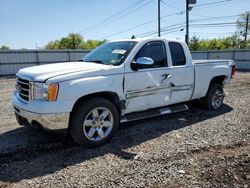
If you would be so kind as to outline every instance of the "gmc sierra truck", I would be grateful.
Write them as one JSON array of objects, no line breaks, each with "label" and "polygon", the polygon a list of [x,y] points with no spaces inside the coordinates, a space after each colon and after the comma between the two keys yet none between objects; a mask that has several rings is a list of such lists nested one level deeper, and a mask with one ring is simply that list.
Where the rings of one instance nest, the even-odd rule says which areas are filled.
[{"label": "gmc sierra truck", "polygon": [[116,131],[119,123],[137,120],[142,118],[155,116],[187,110],[188,106],[184,102],[197,99],[201,99],[207,108],[211,110],[218,110],[223,103],[224,96],[223,86],[228,83],[233,76],[235,71],[235,65],[233,60],[199,60],[193,61],[189,50],[186,44],[182,42],[160,38],[149,38],[147,39],[138,39],[118,40],[105,43],[92,51],[84,57],[81,61],[60,63],[30,67],[19,70],[16,76],[16,89],[13,94],[12,99],[17,120],[20,125],[28,125],[32,127],[40,127],[51,130],[63,129],[67,129],[70,134],[76,143],[86,147],[100,145],[108,141]]}]

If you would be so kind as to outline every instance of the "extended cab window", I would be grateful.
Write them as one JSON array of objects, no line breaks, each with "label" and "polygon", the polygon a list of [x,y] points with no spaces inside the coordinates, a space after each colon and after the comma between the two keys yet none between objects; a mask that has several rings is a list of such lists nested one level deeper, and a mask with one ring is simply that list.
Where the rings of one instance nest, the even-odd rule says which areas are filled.
[{"label": "extended cab window", "polygon": [[184,65],[186,64],[186,60],[183,48],[181,44],[176,42],[169,42],[169,46],[171,55],[172,61],[173,66],[179,66]]},{"label": "extended cab window", "polygon": [[[159,67],[163,67],[167,65],[167,59],[165,49],[165,45],[161,42],[151,42],[149,43],[148,43],[144,46],[142,48],[138,53],[135,59],[135,60],[141,57],[146,57],[150,58],[154,61],[154,65],[153,63],[152,68]],[[141,68],[143,68],[142,66]]]}]

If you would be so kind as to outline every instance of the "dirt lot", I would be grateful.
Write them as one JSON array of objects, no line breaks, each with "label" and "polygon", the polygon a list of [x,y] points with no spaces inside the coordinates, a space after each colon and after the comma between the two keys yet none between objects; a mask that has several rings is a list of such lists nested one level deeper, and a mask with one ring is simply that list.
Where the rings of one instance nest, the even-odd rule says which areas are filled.
[{"label": "dirt lot", "polygon": [[225,90],[226,94],[225,103],[220,111],[207,111],[202,109],[196,104],[192,104],[190,111],[144,120],[122,125],[110,143],[94,149],[83,149],[76,146],[69,139],[63,135],[45,132],[34,133],[29,128],[19,127],[15,120],[11,104],[11,96],[14,86],[14,79],[0,79],[0,181],[0,187],[129,187],[229,187],[250,187],[250,73],[237,73],[236,77]]}]

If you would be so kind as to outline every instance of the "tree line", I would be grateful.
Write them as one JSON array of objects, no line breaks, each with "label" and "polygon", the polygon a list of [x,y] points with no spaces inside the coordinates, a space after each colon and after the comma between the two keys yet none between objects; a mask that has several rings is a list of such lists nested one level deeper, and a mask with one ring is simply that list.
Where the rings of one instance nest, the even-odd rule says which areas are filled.
[{"label": "tree line", "polygon": [[240,36],[238,34],[234,34],[234,35],[222,38],[208,39],[200,39],[199,37],[195,36],[194,36],[190,39],[189,46],[190,50],[194,51],[201,50],[215,50],[234,49],[249,49],[250,47],[250,42],[249,38],[247,41],[242,40]]},{"label": "tree line", "polygon": [[106,40],[91,40],[84,41],[83,37],[80,34],[76,33],[69,33],[71,34],[67,34],[69,35],[58,40],[52,41],[49,42],[45,47],[45,49],[51,49],[49,50],[58,49],[84,49],[89,50],[93,49],[102,44],[108,41]]},{"label": "tree line", "polygon": [[190,40],[189,45],[190,50],[194,51],[201,50],[213,50],[234,49],[243,49],[250,48],[250,39],[246,40],[250,29],[250,21],[249,19],[250,11],[247,11],[238,16],[237,22],[236,20],[238,32],[236,32],[232,35],[227,37],[210,39],[201,39],[197,36],[193,36]]}]

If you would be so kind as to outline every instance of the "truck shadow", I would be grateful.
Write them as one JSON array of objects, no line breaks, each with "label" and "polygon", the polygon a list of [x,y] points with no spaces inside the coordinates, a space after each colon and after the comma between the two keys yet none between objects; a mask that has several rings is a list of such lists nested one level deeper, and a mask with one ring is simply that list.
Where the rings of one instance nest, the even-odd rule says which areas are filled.
[{"label": "truck shadow", "polygon": [[181,129],[199,122],[225,114],[233,110],[231,107],[225,104],[223,106],[219,111],[208,111],[201,109],[193,102],[189,111],[137,121],[124,124],[123,123],[111,141],[105,145],[97,148],[84,149],[77,146],[67,137],[61,135],[44,132],[35,133],[28,129],[23,127],[4,133],[0,135],[0,182],[18,182],[25,179],[30,179],[47,175],[61,170],[68,167],[81,163],[86,162],[91,159],[109,154],[112,154],[126,160],[134,160],[135,153],[131,153],[124,151],[128,148],[138,145],[142,143],[161,136],[161,135],[169,133],[175,130]]}]

